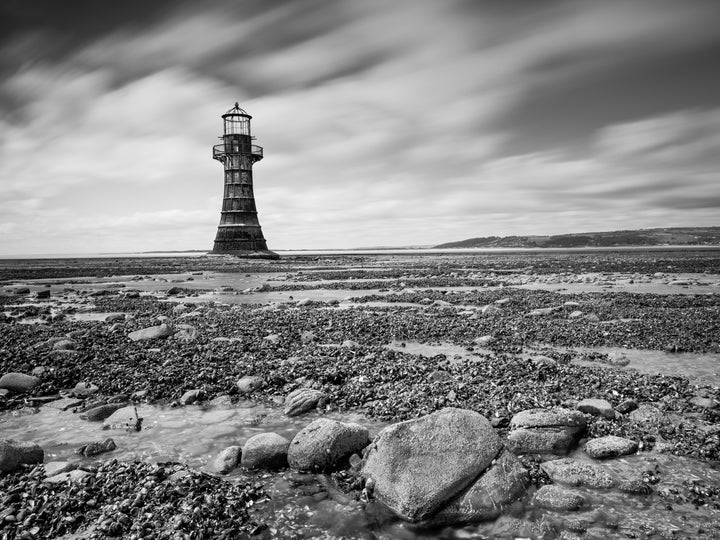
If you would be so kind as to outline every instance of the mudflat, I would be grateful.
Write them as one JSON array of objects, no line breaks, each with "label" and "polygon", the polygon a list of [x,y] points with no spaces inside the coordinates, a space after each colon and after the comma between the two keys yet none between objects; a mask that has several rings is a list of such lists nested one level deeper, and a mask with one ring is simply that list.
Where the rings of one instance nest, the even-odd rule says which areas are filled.
[{"label": "mudflat", "polygon": [[[0,260],[0,377],[9,377],[0,392],[0,427],[4,437],[37,443],[45,451],[44,464],[26,464],[0,476],[1,532],[9,538],[51,538],[66,535],[182,538],[200,530],[207,537],[367,536],[402,537],[555,537],[564,534],[651,538],[668,530],[699,538],[720,526],[720,475],[714,467],[720,458],[720,250],[656,250],[308,255],[285,257],[277,261],[247,261],[222,256],[17,260]],[[583,450],[586,441],[612,435],[638,444],[636,453],[601,462],[615,479],[611,490],[574,486],[578,510],[558,511],[556,503],[536,503],[534,492],[547,483],[562,484],[546,474],[548,455],[517,452],[532,482],[525,495],[499,518],[471,524],[408,526],[382,509],[352,464],[323,478],[282,469],[264,473],[237,468],[223,480],[212,467],[213,459],[226,447],[243,444],[252,435],[272,431],[289,439],[319,416],[365,424],[373,436],[386,425],[427,415],[446,407],[472,410],[486,417],[504,442],[512,432],[514,415],[532,409],[581,411],[586,429],[569,450],[571,458],[595,462]],[[299,389],[315,399],[301,414],[283,414],[285,397]],[[78,478],[50,484],[44,467],[51,461],[67,462]],[[117,448],[91,456],[79,451],[95,440],[100,445],[111,435]],[[84,417],[112,416],[119,409],[136,413],[118,424],[87,421]]]}]

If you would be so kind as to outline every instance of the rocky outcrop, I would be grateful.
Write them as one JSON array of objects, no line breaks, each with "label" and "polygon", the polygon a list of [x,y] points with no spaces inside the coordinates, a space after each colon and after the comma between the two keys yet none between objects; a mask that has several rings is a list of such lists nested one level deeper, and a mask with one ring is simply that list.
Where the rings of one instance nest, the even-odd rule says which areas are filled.
[{"label": "rocky outcrop", "polygon": [[362,476],[373,481],[375,497],[387,506],[398,516],[409,521],[417,521],[430,517],[472,484],[491,464],[501,451],[502,444],[488,420],[476,412],[454,408],[446,408],[433,414],[389,426],[382,430],[368,450],[361,469]]},{"label": "rocky outcrop", "polygon": [[532,409],[519,412],[511,419],[508,437],[508,446],[514,453],[555,454],[564,455],[578,441],[585,429],[586,422],[582,412],[568,409],[559,408],[555,409]]},{"label": "rocky outcrop", "polygon": [[301,471],[331,471],[345,464],[346,460],[354,453],[358,453],[370,443],[368,429],[356,423],[345,423],[328,419],[320,418],[309,424],[294,437],[288,449],[288,463],[291,468]]},{"label": "rocky outcrop", "polygon": [[288,449],[290,445],[290,440],[275,433],[263,433],[254,436],[248,439],[243,447],[242,452],[241,465],[249,469],[278,469],[288,466]]},{"label": "rocky outcrop", "polygon": [[326,396],[322,391],[309,388],[299,388],[290,393],[285,399],[284,414],[288,416],[297,416],[316,408],[325,400]]}]

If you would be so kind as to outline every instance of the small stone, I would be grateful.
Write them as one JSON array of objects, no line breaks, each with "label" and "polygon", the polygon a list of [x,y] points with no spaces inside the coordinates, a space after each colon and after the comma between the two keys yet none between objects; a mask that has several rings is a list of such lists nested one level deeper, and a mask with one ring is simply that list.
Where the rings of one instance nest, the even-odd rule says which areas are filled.
[{"label": "small stone", "polygon": [[330,471],[345,465],[345,461],[354,453],[358,453],[370,443],[368,429],[356,423],[346,423],[320,418],[309,424],[294,437],[288,451],[288,462],[291,468],[300,471]]},{"label": "small stone", "polygon": [[254,436],[248,439],[243,447],[241,462],[241,466],[251,469],[276,469],[286,467],[288,463],[288,449],[290,444],[289,440],[275,433],[263,433]]},{"label": "small stone", "polygon": [[619,404],[615,409],[618,412],[622,414],[627,414],[639,408],[637,402],[631,399],[626,399]]},{"label": "small stone", "polygon": [[166,324],[162,324],[160,325],[151,327],[135,331],[128,334],[128,338],[134,341],[145,341],[168,338],[174,334],[174,330]]},{"label": "small stone", "polygon": [[126,317],[124,313],[114,313],[116,314],[111,314],[105,317],[105,322],[109,323],[113,323],[124,322]]},{"label": "small stone", "polygon": [[44,464],[43,466],[46,477],[51,477],[58,474],[71,471],[75,468],[75,464],[65,461],[52,461]]},{"label": "small stone", "polygon": [[91,383],[80,382],[75,385],[72,391],[72,395],[79,397],[86,397],[94,394],[99,391],[99,387]]},{"label": "small stone", "polygon": [[236,386],[240,394],[246,394],[251,393],[262,386],[263,380],[260,376],[254,376],[246,375],[241,378],[237,381]]},{"label": "small stone", "polygon": [[714,409],[718,408],[718,402],[711,398],[698,396],[694,396],[694,397],[690,399],[690,403],[697,407],[704,409]]},{"label": "small stone", "polygon": [[631,454],[636,452],[639,444],[635,441],[611,435],[602,437],[589,440],[585,446],[585,452],[592,457],[596,459],[606,459]]},{"label": "small stone", "polygon": [[297,416],[317,407],[321,401],[325,399],[325,395],[322,391],[309,388],[299,388],[292,392],[286,397],[285,402],[284,414],[288,416]]},{"label": "small stone", "polygon": [[609,488],[615,486],[615,479],[608,473],[606,469],[599,465],[570,458],[564,458],[542,463],[541,467],[554,482],[575,486],[584,486],[596,488]]},{"label": "small stone", "polygon": [[603,399],[598,399],[590,398],[588,399],[584,399],[579,402],[576,407],[579,411],[596,416],[602,416],[609,419],[615,418],[615,412],[610,403]]},{"label": "small stone", "polygon": [[107,404],[105,405],[101,405],[97,407],[92,408],[80,414],[80,418],[90,421],[100,421],[104,420],[112,415],[112,414],[123,406],[120,404]]},{"label": "small stone", "polygon": [[227,474],[238,466],[240,462],[242,450],[240,446],[231,446],[226,448],[218,455],[213,464],[215,469],[221,474]]},{"label": "small stone", "polygon": [[55,484],[67,482],[78,483],[76,482],[81,482],[88,478],[94,476],[90,473],[82,470],[75,469],[67,472],[63,472],[49,477],[44,480],[46,483]]},{"label": "small stone", "polygon": [[544,485],[538,489],[533,499],[533,503],[538,506],[552,510],[561,511],[572,511],[580,509],[585,504],[585,500],[583,496],[573,491],[554,485]]},{"label": "small stone", "polygon": [[186,391],[180,399],[181,405],[189,405],[196,402],[201,398],[203,393],[201,389],[192,389],[187,391]]},{"label": "small stone", "polygon": [[51,350],[58,351],[72,351],[76,350],[77,344],[74,340],[70,339],[64,339],[54,343]]},{"label": "small stone", "polygon": [[114,450],[116,449],[116,445],[112,438],[109,438],[102,442],[98,441],[89,443],[78,448],[76,451],[77,454],[82,455],[86,457],[90,457]]}]

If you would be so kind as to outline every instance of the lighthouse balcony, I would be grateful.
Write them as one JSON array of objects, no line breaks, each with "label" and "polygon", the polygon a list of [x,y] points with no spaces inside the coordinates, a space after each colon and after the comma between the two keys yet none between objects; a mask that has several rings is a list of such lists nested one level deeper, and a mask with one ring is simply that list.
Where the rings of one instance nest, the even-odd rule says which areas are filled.
[{"label": "lighthouse balcony", "polygon": [[255,162],[263,159],[263,147],[256,145],[251,145],[249,147],[242,147],[239,145],[229,145],[225,143],[221,143],[213,146],[213,159],[223,162],[228,155],[250,155],[253,161]]}]

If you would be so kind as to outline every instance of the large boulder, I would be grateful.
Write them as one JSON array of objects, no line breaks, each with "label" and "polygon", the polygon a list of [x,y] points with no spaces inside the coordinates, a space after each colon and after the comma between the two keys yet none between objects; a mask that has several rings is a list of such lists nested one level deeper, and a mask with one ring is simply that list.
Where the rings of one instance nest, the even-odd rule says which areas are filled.
[{"label": "large boulder", "polygon": [[455,408],[445,408],[435,413],[389,426],[382,430],[371,445],[365,457],[361,471],[363,477],[374,480],[374,496],[401,518],[411,521],[416,521],[428,518],[475,481],[484,470],[488,468],[501,451],[503,445],[488,420],[476,412]]},{"label": "large boulder", "polygon": [[7,373],[0,378],[0,389],[6,389],[16,393],[22,393],[29,392],[40,382],[40,378],[22,373],[12,372],[11,373]]},{"label": "large boulder", "polygon": [[297,416],[309,411],[319,406],[326,398],[325,394],[319,390],[308,388],[299,388],[290,393],[285,399],[284,414],[288,416]]},{"label": "large boulder", "polygon": [[433,520],[454,524],[496,519],[509,504],[521,497],[525,492],[530,480],[528,472],[516,456],[504,449],[498,458],[469,488],[440,511]]},{"label": "large boulder", "polygon": [[242,451],[241,466],[251,469],[276,469],[288,466],[288,450],[290,445],[290,441],[284,437],[275,433],[262,433],[249,438],[243,447]]},{"label": "large boulder", "polygon": [[519,412],[511,419],[508,437],[508,447],[517,454],[523,453],[544,454],[566,454],[569,450],[580,438],[586,427],[586,419],[580,411],[560,408],[554,409],[532,409]]},{"label": "large boulder", "polygon": [[293,439],[288,450],[288,463],[291,468],[301,471],[331,471],[344,465],[347,459],[353,454],[362,451],[370,442],[368,429],[356,423],[345,423],[324,418],[320,418],[311,423],[299,432]]},{"label": "large boulder", "polygon": [[0,439],[0,472],[13,472],[21,464],[29,464],[42,463],[44,459],[44,452],[41,447],[32,442],[20,441],[12,439]]},{"label": "large boulder", "polygon": [[128,334],[128,338],[134,341],[144,341],[167,338],[174,334],[174,330],[166,324],[162,324],[160,325],[146,328],[134,331]]}]

